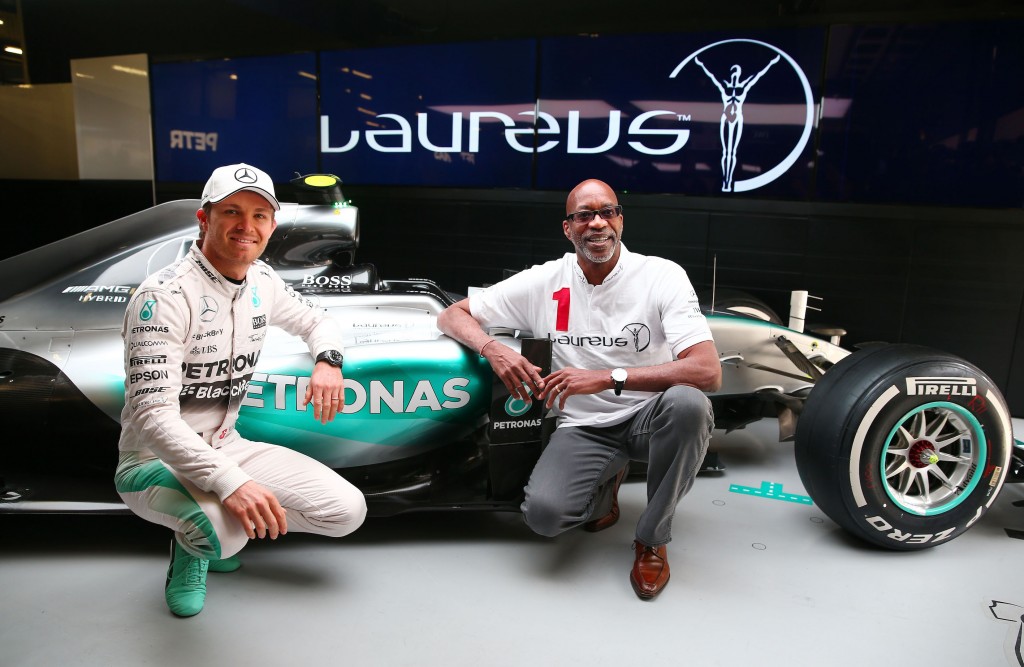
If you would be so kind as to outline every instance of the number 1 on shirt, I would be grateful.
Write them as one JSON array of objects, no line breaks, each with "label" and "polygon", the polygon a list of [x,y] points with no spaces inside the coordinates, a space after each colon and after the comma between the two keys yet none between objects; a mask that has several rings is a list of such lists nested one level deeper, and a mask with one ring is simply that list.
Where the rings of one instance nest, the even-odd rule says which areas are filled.
[{"label": "number 1 on shirt", "polygon": [[570,288],[564,287],[552,293],[552,299],[557,302],[557,310],[555,331],[568,331],[570,299]]}]

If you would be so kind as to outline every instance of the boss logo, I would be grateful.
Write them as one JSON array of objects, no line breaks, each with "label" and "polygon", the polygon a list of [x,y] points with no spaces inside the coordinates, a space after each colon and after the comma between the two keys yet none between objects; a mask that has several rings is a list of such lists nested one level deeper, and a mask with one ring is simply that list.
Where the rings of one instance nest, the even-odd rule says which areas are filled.
[{"label": "boss logo", "polygon": [[266,326],[266,315],[257,315],[252,318],[252,329],[258,329],[262,328]]},{"label": "boss logo", "polygon": [[338,276],[339,275],[329,276],[323,276],[303,275],[302,286],[340,287],[345,286],[350,286],[352,283],[352,277],[348,275]]}]

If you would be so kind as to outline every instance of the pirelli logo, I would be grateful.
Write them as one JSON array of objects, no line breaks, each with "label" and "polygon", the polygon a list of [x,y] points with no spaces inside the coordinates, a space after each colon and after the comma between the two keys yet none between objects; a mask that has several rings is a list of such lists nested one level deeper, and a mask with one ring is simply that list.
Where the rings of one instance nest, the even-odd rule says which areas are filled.
[{"label": "pirelli logo", "polygon": [[908,377],[906,381],[907,385],[907,395],[912,396],[977,396],[977,381],[973,378],[935,377]]},{"label": "pirelli logo", "polygon": [[166,355],[141,355],[136,357],[132,357],[130,360],[130,365],[134,367],[138,366],[156,364],[162,364],[166,363],[167,359]]}]

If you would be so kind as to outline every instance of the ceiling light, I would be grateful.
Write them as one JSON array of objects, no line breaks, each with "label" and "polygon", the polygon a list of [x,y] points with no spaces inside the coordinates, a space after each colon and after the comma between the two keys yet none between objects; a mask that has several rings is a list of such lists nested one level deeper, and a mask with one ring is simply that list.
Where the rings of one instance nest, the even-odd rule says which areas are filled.
[{"label": "ceiling light", "polygon": [[147,71],[141,69],[129,67],[121,65],[113,65],[112,69],[119,72],[140,76],[148,76]]}]

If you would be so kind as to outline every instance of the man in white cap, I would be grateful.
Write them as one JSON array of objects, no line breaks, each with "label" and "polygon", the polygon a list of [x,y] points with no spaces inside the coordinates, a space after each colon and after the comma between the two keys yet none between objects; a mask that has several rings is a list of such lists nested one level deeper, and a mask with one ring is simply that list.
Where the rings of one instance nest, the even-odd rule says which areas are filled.
[{"label": "man in white cap", "polygon": [[165,589],[166,602],[176,616],[199,614],[206,598],[206,571],[231,572],[241,565],[235,555],[254,537],[275,539],[290,529],[338,537],[354,531],[365,520],[366,504],[361,492],[323,464],[290,449],[244,439],[233,428],[270,324],[304,339],[315,361],[303,405],[313,403],[313,418],[327,424],[343,408],[342,345],[339,327],[324,312],[291,290],[269,266],[259,260],[276,225],[275,214],[280,208],[270,176],[251,165],[237,164],[216,168],[206,185],[198,212],[199,238],[185,257],[144,280],[127,306],[122,332],[125,343],[125,400],[115,484],[127,507],[143,518],[175,531]]}]

